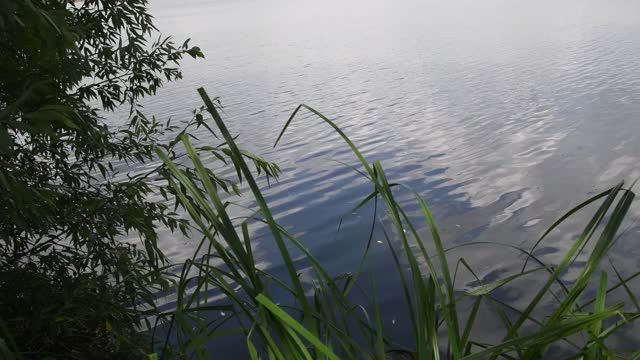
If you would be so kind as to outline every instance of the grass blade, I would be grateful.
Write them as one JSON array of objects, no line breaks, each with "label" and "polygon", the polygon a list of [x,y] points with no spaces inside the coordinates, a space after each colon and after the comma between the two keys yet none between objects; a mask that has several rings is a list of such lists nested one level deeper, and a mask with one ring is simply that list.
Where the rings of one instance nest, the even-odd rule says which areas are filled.
[{"label": "grass blade", "polygon": [[256,301],[262,305],[286,325],[297,332],[308,341],[319,351],[330,359],[335,360],[339,359],[333,352],[314,335],[310,332],[302,325],[285,312],[268,298],[262,294],[260,294],[256,297]]}]

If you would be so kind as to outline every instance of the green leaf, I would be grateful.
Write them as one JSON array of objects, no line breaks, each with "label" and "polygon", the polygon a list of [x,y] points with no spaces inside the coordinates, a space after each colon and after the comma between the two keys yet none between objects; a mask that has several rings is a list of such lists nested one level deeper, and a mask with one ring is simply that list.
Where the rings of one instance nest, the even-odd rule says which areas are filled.
[{"label": "green leaf", "polygon": [[480,296],[485,295],[498,288],[508,283],[509,282],[526,275],[544,269],[542,268],[535,268],[537,269],[532,269],[524,272],[515,274],[510,276],[493,281],[491,283],[485,284],[474,289],[468,292],[469,295],[476,296]]},{"label": "green leaf", "polygon": [[204,58],[204,55],[199,47],[195,46],[186,51],[188,54],[195,59],[196,58]]},{"label": "green leaf", "polygon": [[259,294],[256,298],[256,301],[261,304],[280,320],[288,326],[297,332],[317,348],[316,349],[332,360],[338,360],[339,358],[324,344],[321,341],[302,325],[281,309],[279,306],[274,303],[263,294]]},{"label": "green leaf", "polygon": [[39,110],[25,115],[25,118],[32,127],[38,131],[47,133],[53,131],[52,125],[56,125],[61,127],[65,127],[75,129],[80,129],[70,118],[67,112],[63,110],[65,107],[50,106],[39,109]]}]

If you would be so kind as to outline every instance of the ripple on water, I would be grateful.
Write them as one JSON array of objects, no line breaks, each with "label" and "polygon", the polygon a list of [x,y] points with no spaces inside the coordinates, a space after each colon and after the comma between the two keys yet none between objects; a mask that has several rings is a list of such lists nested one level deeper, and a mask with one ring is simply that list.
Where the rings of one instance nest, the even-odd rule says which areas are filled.
[{"label": "ripple on water", "polygon": [[[640,123],[635,118],[640,112],[640,3],[620,1],[505,1],[501,0],[440,2],[427,0],[369,1],[354,0],[344,4],[334,0],[305,3],[313,10],[301,12],[296,1],[252,2],[201,2],[187,7],[165,0],[151,4],[161,29],[180,38],[192,37],[208,56],[206,61],[185,63],[185,80],[168,86],[146,105],[148,111],[184,119],[188,110],[200,105],[194,88],[205,85],[210,94],[222,96],[227,122],[245,147],[279,163],[284,171],[281,181],[264,191],[276,218],[287,228],[302,235],[306,245],[338,271],[356,262],[370,226],[370,206],[351,218],[344,215],[373,189],[360,175],[332,159],[357,167],[357,160],[340,137],[314,116],[302,110],[275,151],[272,146],[284,122],[299,103],[308,104],[334,120],[370,160],[381,160],[391,181],[406,182],[428,200],[447,242],[490,241],[527,245],[563,210],[615,181],[633,175],[640,152]],[[264,229],[254,225],[257,253],[264,265],[276,269],[281,266]],[[483,249],[466,255],[484,258],[495,267],[482,273],[487,280],[502,267],[517,263],[494,250]],[[174,260],[186,257],[194,250],[175,235],[166,235],[160,242]],[[565,250],[569,236],[541,248],[541,256],[552,260]],[[249,195],[239,199],[240,204],[253,205]],[[398,198],[410,205],[410,197],[399,191]],[[335,235],[340,218],[347,224]],[[413,216],[419,213],[414,204],[409,206]],[[377,267],[391,266],[382,260]],[[366,17],[359,10],[368,8]]]}]

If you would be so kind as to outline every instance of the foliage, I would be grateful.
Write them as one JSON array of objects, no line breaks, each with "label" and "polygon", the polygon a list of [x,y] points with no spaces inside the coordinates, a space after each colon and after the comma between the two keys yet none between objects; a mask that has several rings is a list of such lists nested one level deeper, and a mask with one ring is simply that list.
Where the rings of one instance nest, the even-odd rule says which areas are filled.
[{"label": "foliage", "polygon": [[[5,243],[3,258],[15,263],[37,252],[47,251],[49,244],[68,238],[76,248],[86,247],[89,260],[79,268],[102,266],[108,271],[113,265],[98,258],[99,248],[125,231],[135,231],[141,234],[147,247],[149,260],[157,261],[158,253],[154,254],[156,236],[152,226],[152,221],[160,221],[175,228],[176,222],[167,212],[165,206],[144,200],[150,189],[141,177],[114,182],[113,161],[141,162],[149,159],[158,140],[169,129],[156,121],[147,120],[137,108],[137,102],[144,94],[153,94],[164,79],[173,81],[181,76],[175,66],[187,48],[177,49],[166,37],[148,45],[146,38],[153,34],[154,28],[145,7],[145,1],[87,1],[80,3],[20,0],[6,3],[2,19],[3,28],[0,44],[3,54],[0,87],[2,154],[1,235]],[[90,107],[93,99],[99,99],[103,110],[113,110],[117,105],[128,104],[132,110],[130,127],[116,131],[106,125],[97,109]]]},{"label": "foliage", "polygon": [[[188,47],[188,41],[177,47],[169,38],[159,35],[147,10],[147,0],[88,0],[81,2],[38,0],[2,0],[0,18],[0,50],[3,55],[0,65],[0,290],[0,320],[7,330],[0,343],[12,345],[12,352],[36,358],[43,356],[69,358],[129,356],[138,357],[149,349],[137,330],[145,317],[156,312],[154,292],[166,284],[161,271],[166,260],[157,245],[158,226],[188,233],[190,224],[171,209],[166,201],[174,192],[162,178],[162,166],[142,174],[119,173],[118,168],[134,168],[152,160],[155,148],[163,148],[174,160],[182,156],[174,147],[173,137],[205,125],[201,110],[194,110],[192,119],[177,126],[145,116],[139,102],[144,96],[153,95],[164,82],[182,78],[177,64],[185,54],[195,58],[204,56],[198,47]],[[102,118],[112,110],[129,108],[128,121],[123,128],[115,128]],[[244,150],[243,155],[269,176],[276,176],[279,168]],[[236,185],[209,172],[210,179],[227,191],[237,191]],[[223,145],[202,149],[224,161],[229,150]],[[165,197],[163,201],[149,201],[149,195],[159,193]],[[124,236],[139,238],[140,244],[123,241]]]},{"label": "foliage", "polygon": [[[154,94],[164,82],[182,78],[177,64],[185,54],[195,58],[204,57],[199,47],[188,47],[189,40],[177,47],[169,38],[160,36],[147,10],[147,0],[88,0],[80,2],[61,0],[1,0],[0,27],[0,140],[0,290],[0,321],[6,330],[0,333],[0,345],[10,346],[12,353],[33,358],[139,357],[149,350],[148,342],[138,331],[143,320],[156,312],[154,291],[167,285],[161,270],[167,260],[157,245],[159,226],[188,233],[190,224],[171,209],[166,201],[174,192],[162,178],[162,166],[142,174],[119,173],[118,168],[135,168],[152,161],[155,148],[163,148],[173,160],[183,156],[174,148],[176,136],[205,125],[201,110],[194,110],[192,119],[177,126],[145,116],[139,102],[145,96]],[[129,109],[126,126],[117,129],[103,118],[110,112],[123,108]],[[278,174],[278,167],[244,150],[243,154],[270,177]],[[236,185],[209,172],[210,178],[226,191],[237,191]],[[228,149],[223,145],[203,150],[225,161]],[[159,193],[165,197],[163,201],[149,201],[149,195]],[[140,239],[139,244],[123,241],[126,236]]]},{"label": "foliage", "polygon": [[[147,200],[149,194],[158,189],[148,174],[129,176],[116,170],[119,163],[138,164],[149,161],[156,146],[171,147],[160,141],[177,127],[144,116],[138,102],[144,96],[154,94],[163,82],[179,79],[178,61],[186,54],[196,58],[204,56],[197,47],[177,46],[166,36],[149,43],[148,38],[159,35],[147,11],[146,0],[88,0],[81,2],[58,0],[1,0],[0,18],[0,185],[0,318],[10,331],[19,351],[31,357],[54,356],[86,358],[88,351],[108,358],[126,347],[131,355],[137,326],[141,319],[138,307],[140,298],[150,299],[149,285],[158,280],[155,271],[165,258],[157,246],[157,226],[187,231],[187,223],[175,215],[166,204]],[[129,125],[119,129],[106,125],[103,114],[122,106],[129,107]],[[142,241],[141,247],[121,241],[128,234],[137,234]]]}]

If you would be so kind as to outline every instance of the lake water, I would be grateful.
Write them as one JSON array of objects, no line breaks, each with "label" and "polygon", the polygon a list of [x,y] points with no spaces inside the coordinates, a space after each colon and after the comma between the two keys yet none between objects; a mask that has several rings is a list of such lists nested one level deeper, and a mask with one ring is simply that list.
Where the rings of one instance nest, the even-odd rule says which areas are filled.
[{"label": "lake water", "polygon": [[[169,85],[147,104],[148,111],[164,117],[188,118],[188,110],[201,105],[195,89],[203,85],[212,96],[221,96],[228,123],[245,147],[281,164],[282,179],[265,193],[278,222],[300,235],[310,250],[335,273],[355,270],[371,224],[372,207],[344,217],[372,189],[359,175],[334,160],[356,165],[356,159],[338,136],[319,120],[309,115],[300,116],[277,149],[271,147],[286,119],[299,103],[307,103],[335,121],[371,160],[381,160],[390,180],[407,184],[423,195],[433,210],[448,247],[471,242],[491,241],[528,247],[563,211],[620,180],[632,180],[640,174],[640,2],[634,0],[568,1],[498,0],[470,1],[391,0],[385,1],[202,0],[179,1],[155,0],[150,3],[160,29],[180,42],[188,37],[203,50],[206,60],[184,61],[185,80]],[[388,252],[377,236],[371,260],[377,273],[386,327],[397,327],[400,339],[408,326],[401,309],[404,303],[395,279],[384,274],[394,272]],[[452,259],[465,256],[482,278],[491,279],[523,262],[515,252],[489,246],[467,247],[452,253]],[[637,270],[640,249],[632,244],[639,234],[634,222],[611,254],[625,275]],[[569,245],[579,223],[549,240],[539,254],[548,261],[557,260]],[[162,245],[174,260],[192,254],[194,243],[168,234]],[[269,237],[255,244],[263,265],[277,272],[281,265]],[[523,288],[504,294],[516,305],[526,297]],[[410,205],[407,194],[397,194]],[[264,230],[254,229],[258,238]],[[640,214],[634,208],[632,219]]]}]

